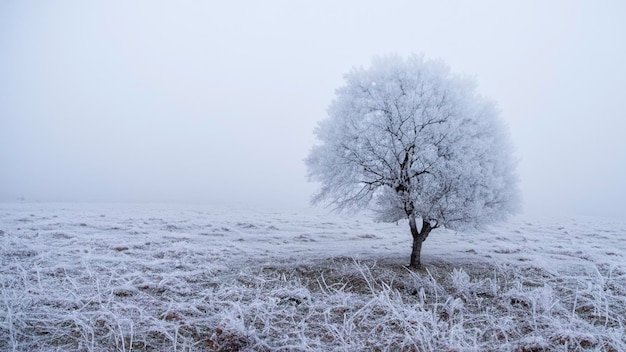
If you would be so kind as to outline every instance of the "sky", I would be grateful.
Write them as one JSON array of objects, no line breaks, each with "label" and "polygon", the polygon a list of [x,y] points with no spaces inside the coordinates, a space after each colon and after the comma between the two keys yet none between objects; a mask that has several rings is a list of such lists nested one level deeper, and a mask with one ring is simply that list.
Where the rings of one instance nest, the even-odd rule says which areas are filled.
[{"label": "sky", "polygon": [[343,82],[343,75],[355,67],[367,67],[374,56],[423,54],[426,58],[445,60],[453,72],[475,76],[480,94],[496,100],[510,129],[519,164],[520,186],[526,213],[626,217],[626,20],[626,1],[308,1],[47,1],[0,1],[0,201],[63,201],[196,202],[305,210],[317,185],[308,181],[303,160],[316,141],[313,131]]}]

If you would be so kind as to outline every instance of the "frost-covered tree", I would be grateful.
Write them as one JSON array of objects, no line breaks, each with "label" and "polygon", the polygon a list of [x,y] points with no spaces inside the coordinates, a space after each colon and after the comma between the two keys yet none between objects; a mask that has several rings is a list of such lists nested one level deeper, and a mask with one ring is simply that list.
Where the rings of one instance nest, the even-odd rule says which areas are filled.
[{"label": "frost-covered tree", "polygon": [[[346,85],[336,90],[336,98],[328,109],[329,117],[320,123],[315,133],[322,144],[314,146],[306,160],[310,180],[321,182],[321,190],[313,197],[313,203],[324,202],[340,210],[374,209],[378,221],[394,222],[407,218],[413,239],[410,267],[419,266],[422,243],[433,229],[440,227],[455,229],[480,226],[501,218],[515,209],[517,197],[517,183],[514,163],[506,129],[498,117],[499,113],[494,103],[481,97],[476,93],[474,80],[451,74],[448,67],[440,61],[428,61],[415,55],[405,60],[395,56],[375,59],[370,69],[354,69],[345,76]],[[419,228],[416,219],[422,220]]]}]

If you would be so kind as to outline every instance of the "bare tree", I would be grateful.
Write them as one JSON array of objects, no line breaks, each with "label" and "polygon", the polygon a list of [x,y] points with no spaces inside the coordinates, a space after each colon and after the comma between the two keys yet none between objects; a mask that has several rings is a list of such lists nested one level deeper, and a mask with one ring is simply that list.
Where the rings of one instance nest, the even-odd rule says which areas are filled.
[{"label": "bare tree", "polygon": [[[313,203],[324,202],[340,210],[373,209],[379,221],[393,222],[407,218],[413,239],[410,267],[419,266],[422,243],[432,230],[442,226],[455,229],[478,226],[501,218],[515,209],[517,197],[517,182],[508,135],[493,103],[477,95],[474,80],[451,74],[444,62],[426,61],[421,57],[413,56],[406,60],[393,56],[375,59],[370,69],[354,69],[345,76],[346,84],[336,91],[336,98],[328,110],[329,118],[320,122],[315,134],[322,143],[313,147],[306,161],[310,180],[321,182],[321,188],[313,199]],[[419,228],[416,219],[422,220]]]}]

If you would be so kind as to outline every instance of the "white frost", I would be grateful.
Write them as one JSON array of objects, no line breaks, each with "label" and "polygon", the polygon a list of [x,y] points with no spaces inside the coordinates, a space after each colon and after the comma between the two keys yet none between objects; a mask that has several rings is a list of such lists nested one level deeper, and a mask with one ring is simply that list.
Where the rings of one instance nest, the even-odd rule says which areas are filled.
[{"label": "white frost", "polygon": [[376,223],[364,217],[345,218],[318,214],[295,214],[161,205],[110,205],[14,204],[0,204],[0,351],[51,350],[120,351],[141,350],[277,350],[323,351],[364,350],[484,351],[544,349],[553,351],[626,350],[626,247],[626,222],[599,218],[530,219],[519,217],[474,233],[442,231],[432,235],[423,255],[427,264],[423,271],[414,272],[403,268],[411,239],[404,226]]}]

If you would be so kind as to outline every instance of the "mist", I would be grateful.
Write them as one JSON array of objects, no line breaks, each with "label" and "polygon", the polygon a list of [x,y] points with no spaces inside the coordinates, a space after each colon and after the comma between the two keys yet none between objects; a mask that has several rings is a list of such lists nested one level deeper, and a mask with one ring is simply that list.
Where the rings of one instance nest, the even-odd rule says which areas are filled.
[{"label": "mist", "polygon": [[570,1],[504,3],[487,1],[442,3],[353,1],[300,3],[284,1],[215,3],[142,1],[130,2],[6,2],[0,6],[0,201],[191,202],[296,209],[306,208],[316,185],[307,181],[304,159],[316,141],[313,132],[318,121],[326,117],[326,109],[350,68],[368,65],[374,55],[423,53],[427,58],[440,58],[455,71],[476,77],[481,94],[497,101],[516,149],[524,209],[527,213],[626,216],[626,106],[623,102],[626,85],[626,3]]}]

